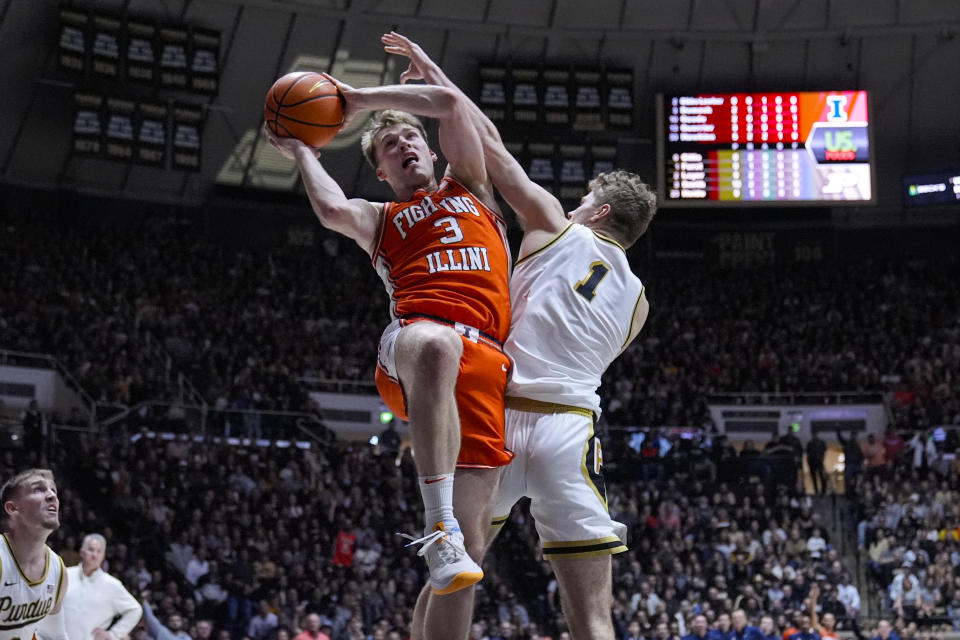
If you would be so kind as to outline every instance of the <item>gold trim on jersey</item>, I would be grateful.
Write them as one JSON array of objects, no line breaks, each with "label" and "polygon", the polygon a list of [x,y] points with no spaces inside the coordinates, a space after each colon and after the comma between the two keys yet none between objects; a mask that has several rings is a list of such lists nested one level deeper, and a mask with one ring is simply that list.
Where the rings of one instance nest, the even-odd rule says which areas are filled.
[{"label": "gold trim on jersey", "polygon": [[49,547],[45,547],[46,554],[44,571],[42,577],[36,581],[32,581],[28,578],[20,565],[18,560],[5,534],[2,534],[2,537],[19,572],[26,582],[28,586],[35,587],[43,583],[46,579],[48,575],[50,566],[50,551]]},{"label": "gold trim on jersey", "polygon": [[58,601],[59,603],[63,580],[65,574],[65,570],[64,563],[61,557],[58,554],[58,558],[60,567],[60,573],[58,577],[57,587],[55,596],[54,601],[54,607]]},{"label": "gold trim on jersey", "polygon": [[491,526],[495,527],[499,527],[504,525],[509,518],[509,513],[508,515],[499,517],[494,517],[491,521]]},{"label": "gold trim on jersey", "polygon": [[556,403],[551,403],[527,398],[507,396],[505,403],[507,408],[522,411],[545,414],[568,413],[580,415],[591,419],[595,418],[592,410],[575,406]]},{"label": "gold trim on jersey", "polygon": [[560,240],[574,225],[574,223],[570,223],[560,232],[553,238],[543,246],[520,258],[514,263],[514,267],[515,267],[533,257],[542,253]]},{"label": "gold trim on jersey", "polygon": [[621,353],[628,345],[633,332],[633,328],[636,317],[637,310],[645,294],[645,286],[642,286],[641,291],[633,308],[626,338],[620,349]]},{"label": "gold trim on jersey", "polygon": [[626,253],[626,250],[620,243],[613,239],[608,236],[602,234],[596,230],[590,229],[591,232],[599,239],[614,245]]},{"label": "gold trim on jersey", "polygon": [[602,538],[579,541],[546,542],[542,543],[544,557],[581,558],[617,554],[628,550],[626,546],[616,535]]}]

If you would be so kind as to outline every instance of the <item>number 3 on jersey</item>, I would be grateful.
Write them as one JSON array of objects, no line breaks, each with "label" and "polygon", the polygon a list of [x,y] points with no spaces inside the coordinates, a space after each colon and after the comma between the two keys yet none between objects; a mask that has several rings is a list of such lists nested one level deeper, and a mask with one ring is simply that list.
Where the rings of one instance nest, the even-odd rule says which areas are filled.
[{"label": "number 3 on jersey", "polygon": [[590,266],[590,273],[573,287],[576,292],[582,296],[590,303],[596,295],[596,289],[603,279],[611,270],[609,266],[603,262],[599,261],[595,261]]},{"label": "number 3 on jersey", "polygon": [[460,226],[455,217],[451,216],[446,216],[434,222],[434,227],[443,227],[449,233],[440,239],[441,242],[445,244],[460,242],[464,237]]}]

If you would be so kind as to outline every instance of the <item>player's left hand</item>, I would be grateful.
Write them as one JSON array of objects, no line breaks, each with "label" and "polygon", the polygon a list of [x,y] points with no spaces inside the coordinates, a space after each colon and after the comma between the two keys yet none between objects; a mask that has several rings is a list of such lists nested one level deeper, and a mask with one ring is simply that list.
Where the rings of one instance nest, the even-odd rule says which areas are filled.
[{"label": "player's left hand", "polygon": [[93,640],[114,640],[113,636],[110,632],[100,628],[93,629]]}]

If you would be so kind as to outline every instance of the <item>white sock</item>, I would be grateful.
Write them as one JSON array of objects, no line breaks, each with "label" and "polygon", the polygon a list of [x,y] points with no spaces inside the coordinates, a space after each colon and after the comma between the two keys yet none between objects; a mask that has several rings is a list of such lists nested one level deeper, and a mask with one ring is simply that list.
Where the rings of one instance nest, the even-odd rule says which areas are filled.
[{"label": "white sock", "polygon": [[437,522],[442,522],[446,525],[456,523],[453,513],[452,501],[453,497],[454,473],[429,476],[419,476],[419,484],[425,511],[426,529],[432,531]]}]

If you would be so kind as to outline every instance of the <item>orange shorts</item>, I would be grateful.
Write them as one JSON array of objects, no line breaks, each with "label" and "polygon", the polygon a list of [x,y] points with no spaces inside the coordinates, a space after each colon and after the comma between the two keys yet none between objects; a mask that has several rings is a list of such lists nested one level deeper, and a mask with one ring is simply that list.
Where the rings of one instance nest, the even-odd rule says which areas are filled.
[{"label": "orange shorts", "polygon": [[[461,431],[461,447],[457,462],[457,468],[494,468],[509,464],[514,454],[506,449],[504,433],[505,423],[505,391],[511,364],[507,356],[495,347],[469,338],[458,328],[464,349],[460,364],[456,388],[456,395]],[[376,377],[376,384],[381,397],[390,410],[399,418],[407,420],[408,416],[405,393],[397,377],[393,363],[393,346],[398,332],[407,321],[396,321],[387,328],[381,340]]]}]

